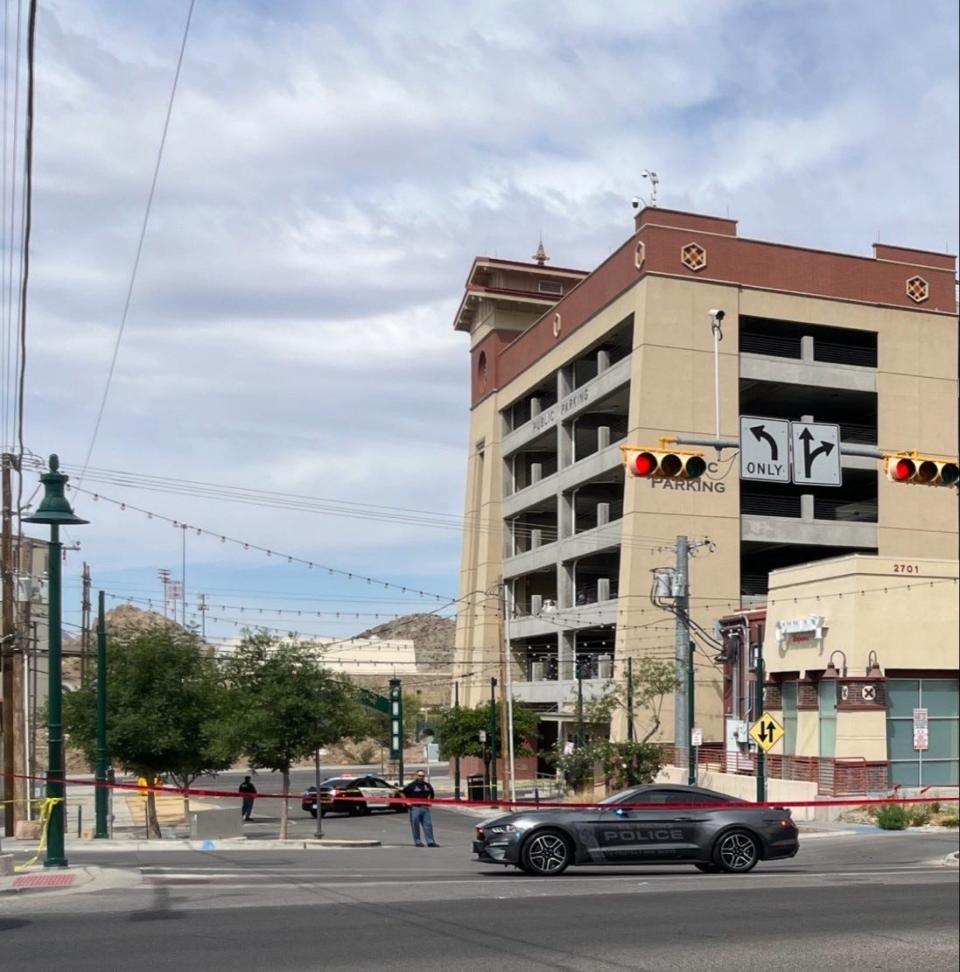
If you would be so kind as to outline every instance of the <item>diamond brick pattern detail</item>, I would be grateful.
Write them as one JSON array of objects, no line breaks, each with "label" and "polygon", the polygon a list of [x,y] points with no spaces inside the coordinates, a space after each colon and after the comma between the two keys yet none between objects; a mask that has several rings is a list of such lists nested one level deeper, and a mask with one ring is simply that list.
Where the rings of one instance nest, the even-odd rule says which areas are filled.
[{"label": "diamond brick pattern detail", "polygon": [[74,884],[76,874],[30,874],[16,877],[13,883],[14,888],[66,887]]},{"label": "diamond brick pattern detail", "polygon": [[929,286],[927,281],[923,278],[919,276],[913,276],[906,281],[906,293],[909,298],[917,303],[921,303],[927,300],[929,296]]},{"label": "diamond brick pattern detail", "polygon": [[681,262],[692,271],[698,271],[706,267],[707,261],[707,254],[705,248],[696,242],[692,242],[685,245],[681,248]]}]

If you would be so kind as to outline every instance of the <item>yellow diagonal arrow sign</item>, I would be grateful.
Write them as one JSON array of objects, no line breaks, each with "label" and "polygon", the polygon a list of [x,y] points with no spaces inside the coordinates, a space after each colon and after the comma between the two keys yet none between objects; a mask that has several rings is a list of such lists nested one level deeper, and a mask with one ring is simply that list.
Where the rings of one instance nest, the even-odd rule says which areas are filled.
[{"label": "yellow diagonal arrow sign", "polygon": [[768,713],[764,713],[752,726],[749,733],[758,746],[765,752],[769,751],[784,735],[784,730],[781,724],[772,716]]}]

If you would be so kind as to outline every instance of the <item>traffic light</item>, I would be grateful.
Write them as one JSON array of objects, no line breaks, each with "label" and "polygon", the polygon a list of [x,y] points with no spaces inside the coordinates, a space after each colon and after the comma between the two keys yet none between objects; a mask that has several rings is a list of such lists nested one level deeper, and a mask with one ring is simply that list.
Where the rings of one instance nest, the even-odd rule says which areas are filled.
[{"label": "traffic light", "polygon": [[960,468],[956,460],[921,455],[915,452],[902,452],[883,455],[885,476],[892,482],[918,484],[932,486],[954,486],[960,479]]},{"label": "traffic light", "polygon": [[621,447],[624,465],[631,476],[650,479],[692,480],[699,478],[706,471],[707,465],[702,453],[673,449],[634,447]]}]

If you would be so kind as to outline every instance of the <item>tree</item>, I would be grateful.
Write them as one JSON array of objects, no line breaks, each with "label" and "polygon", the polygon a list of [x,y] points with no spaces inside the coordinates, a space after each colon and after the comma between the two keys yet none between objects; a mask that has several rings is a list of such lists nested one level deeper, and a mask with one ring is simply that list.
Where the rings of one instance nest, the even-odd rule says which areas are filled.
[{"label": "tree", "polygon": [[598,740],[567,753],[557,754],[552,758],[568,789],[580,790],[593,780],[595,769],[599,766],[606,789],[617,790],[653,781],[662,766],[662,751],[661,746],[647,742],[612,742],[608,740]]},{"label": "tree", "polygon": [[664,699],[676,690],[678,683],[677,665],[672,661],[666,661],[647,656],[636,659],[633,664],[632,685],[628,685],[628,679],[611,682],[601,695],[584,704],[585,717],[591,722],[609,722],[617,709],[625,711],[628,719],[632,716],[637,719],[637,713],[647,709],[647,732],[639,742],[646,743],[658,732],[661,724],[660,718]]},{"label": "tree", "polygon": [[639,741],[612,742],[608,740],[595,740],[568,753],[555,753],[550,756],[569,789],[580,790],[593,779],[596,768],[600,769],[606,787],[622,788],[652,781],[662,764],[661,747],[648,742],[660,729],[662,708],[665,697],[675,691],[678,683],[677,667],[673,661],[665,661],[648,656],[636,659],[632,667],[632,676],[617,682],[611,682],[600,695],[584,704],[584,719],[590,723],[609,723],[617,709],[645,724],[646,732]]},{"label": "tree", "polygon": [[[281,641],[264,632],[248,632],[223,668],[229,693],[222,733],[226,748],[233,748],[245,754],[252,768],[265,768],[281,773],[283,793],[289,793],[291,765],[330,744],[362,733],[368,724],[357,701],[355,688],[347,680],[324,669],[315,652],[307,645],[294,641]],[[288,805],[285,797],[281,803],[281,840],[288,836]]]},{"label": "tree", "polygon": [[[492,755],[489,737],[491,721],[491,702],[472,708],[448,708],[435,720],[440,742],[441,756],[448,759],[452,757],[475,756],[482,758],[488,776]],[[536,747],[530,745],[530,741],[537,739],[538,714],[522,702],[513,701],[513,749],[516,756],[536,751]],[[503,757],[504,747],[500,739],[499,708],[497,714],[498,759]],[[487,733],[487,742],[480,742],[480,731]]]},{"label": "tree", "polygon": [[[107,656],[107,694],[108,758],[125,771],[152,781],[166,775],[184,790],[198,777],[230,767],[235,754],[223,746],[218,724],[225,695],[215,665],[195,633],[171,624],[138,630],[123,628],[109,633]],[[64,698],[64,724],[72,739],[92,765],[96,746],[96,686],[93,680]],[[146,804],[147,836],[160,837],[154,794],[149,792]],[[185,796],[185,811],[189,811],[189,800]]]}]

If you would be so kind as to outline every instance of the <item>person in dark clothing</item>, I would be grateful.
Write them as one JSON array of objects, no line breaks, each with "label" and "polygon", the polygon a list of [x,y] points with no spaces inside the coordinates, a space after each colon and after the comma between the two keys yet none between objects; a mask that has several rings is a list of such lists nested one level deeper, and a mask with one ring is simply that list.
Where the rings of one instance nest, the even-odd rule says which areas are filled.
[{"label": "person in dark clothing", "polygon": [[[434,837],[429,802],[418,802],[409,804],[409,817],[415,846],[423,847],[425,843],[421,839],[421,827],[427,847],[438,847]],[[414,780],[403,789],[404,796],[416,801],[428,801],[436,798],[432,785],[426,780],[424,771],[417,771]]]},{"label": "person in dark clothing", "polygon": [[256,788],[252,782],[250,776],[245,776],[243,781],[239,786],[238,791],[244,795],[242,800],[241,811],[242,820],[250,821],[254,802],[254,796],[257,792]]}]

